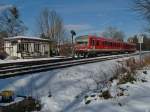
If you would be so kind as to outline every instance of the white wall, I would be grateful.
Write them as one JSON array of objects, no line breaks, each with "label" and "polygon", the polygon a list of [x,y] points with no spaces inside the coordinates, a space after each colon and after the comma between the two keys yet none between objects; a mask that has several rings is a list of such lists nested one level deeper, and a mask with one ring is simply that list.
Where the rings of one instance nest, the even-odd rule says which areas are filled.
[{"label": "white wall", "polygon": [[[21,55],[21,53],[17,53],[17,47],[18,43],[14,44],[11,44],[11,41],[5,41],[4,45],[5,47],[5,51],[6,51],[8,55],[12,56],[16,56],[20,58],[22,58]],[[39,52],[41,52],[41,55],[47,57],[49,56],[49,51],[50,47],[49,49],[49,44],[45,42],[39,42],[40,46],[39,45],[40,49],[39,47]],[[33,43],[29,43],[28,42],[29,46],[28,52],[29,51],[31,57],[38,56],[39,54],[40,53],[36,53],[34,48],[34,44],[35,44],[39,43],[37,42]],[[45,54],[45,52],[48,52],[48,54]]]}]

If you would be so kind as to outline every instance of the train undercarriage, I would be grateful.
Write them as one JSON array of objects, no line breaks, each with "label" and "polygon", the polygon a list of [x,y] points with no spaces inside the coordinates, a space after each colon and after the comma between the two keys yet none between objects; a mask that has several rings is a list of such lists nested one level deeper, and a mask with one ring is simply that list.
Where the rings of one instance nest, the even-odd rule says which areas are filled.
[{"label": "train undercarriage", "polygon": [[85,58],[91,57],[104,56],[112,55],[123,54],[127,54],[135,52],[136,51],[117,51],[105,52],[107,51],[99,52],[92,51],[88,52],[82,52],[84,51],[80,52],[75,52],[75,55],[74,56],[78,58],[80,57]]}]

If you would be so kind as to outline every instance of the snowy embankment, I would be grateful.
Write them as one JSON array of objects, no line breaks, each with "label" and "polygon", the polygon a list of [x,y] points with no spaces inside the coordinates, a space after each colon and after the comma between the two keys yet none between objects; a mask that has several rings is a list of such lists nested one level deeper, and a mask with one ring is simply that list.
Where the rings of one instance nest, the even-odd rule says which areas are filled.
[{"label": "snowy embankment", "polygon": [[[129,83],[120,85],[120,88],[123,88],[125,91],[123,96],[111,98],[109,99],[98,98],[100,97],[95,96],[95,98],[92,98],[91,103],[86,105],[84,100],[78,104],[79,105],[75,107],[70,111],[73,112],[100,112],[98,111],[107,112],[149,112],[150,110],[150,75],[150,70],[147,70],[148,73],[147,74],[143,74],[142,71],[139,71],[139,75],[147,81],[145,82],[143,82],[140,80],[136,82],[134,82],[134,84]],[[116,85],[111,87],[110,89],[112,93],[117,91],[113,91],[116,90]]]},{"label": "snowy embankment", "polygon": [[[16,92],[16,94],[23,95],[31,95],[35,97],[40,99],[43,106],[42,111],[45,112],[99,112],[97,111],[110,112],[108,111],[115,112],[133,111],[137,112],[146,111],[149,109],[150,102],[149,97],[150,99],[150,90],[149,92],[150,86],[150,71],[148,71],[148,74],[144,76],[147,80],[148,81],[144,83],[140,81],[134,84],[130,84],[130,83],[122,85],[125,88],[127,88],[126,95],[121,97],[117,98],[117,100],[112,98],[107,100],[101,99],[96,99],[89,104],[85,104],[84,100],[84,96],[89,92],[89,88],[95,88],[95,83],[92,77],[98,74],[101,74],[101,79],[104,79],[109,78],[112,76],[112,72],[113,70],[118,64],[118,58],[117,60],[113,60],[101,62],[93,64],[89,64],[85,65],[62,69],[50,71],[41,73],[31,74],[24,76],[20,76],[12,78],[4,79],[0,79],[0,90],[5,90],[7,89],[12,90]],[[122,106],[118,106],[118,102],[122,102]],[[120,61],[122,61],[126,59],[124,58],[120,59],[119,60]],[[107,76],[103,75],[107,72]]]},{"label": "snowy embankment", "polygon": [[64,58],[66,57],[53,57],[49,58],[42,58],[28,59],[13,59],[15,60],[11,59],[7,59],[3,60],[0,59],[0,64],[7,63],[11,63],[20,62],[24,62],[33,61],[37,61],[42,60],[40,61],[44,60],[42,61],[47,60],[55,60]]}]

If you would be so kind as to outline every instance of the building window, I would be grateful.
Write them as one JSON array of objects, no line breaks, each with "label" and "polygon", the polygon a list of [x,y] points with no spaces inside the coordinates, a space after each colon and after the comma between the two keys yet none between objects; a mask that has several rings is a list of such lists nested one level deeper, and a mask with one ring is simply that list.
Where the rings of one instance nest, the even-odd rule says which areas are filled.
[{"label": "building window", "polygon": [[35,52],[39,52],[40,50],[40,44],[34,44],[34,48]]},{"label": "building window", "polygon": [[18,44],[17,45],[17,53],[25,51],[24,50],[24,44],[20,43]]},{"label": "building window", "polygon": [[27,42],[25,45],[25,51],[28,52],[29,52],[29,46]]}]

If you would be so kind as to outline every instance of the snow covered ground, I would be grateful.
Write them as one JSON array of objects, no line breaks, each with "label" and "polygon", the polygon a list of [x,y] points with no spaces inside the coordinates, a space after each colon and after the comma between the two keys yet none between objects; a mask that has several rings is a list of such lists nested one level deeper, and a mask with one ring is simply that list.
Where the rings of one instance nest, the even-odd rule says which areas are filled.
[{"label": "snow covered ground", "polygon": [[[127,94],[127,96],[123,96],[118,98],[117,100],[115,99],[103,100],[105,99],[96,100],[87,105],[84,102],[83,96],[87,93],[87,88],[89,87],[94,88],[94,83],[92,79],[91,80],[91,76],[98,74],[102,74],[102,75],[101,79],[106,78],[103,74],[107,72],[107,79],[108,78],[112,76],[112,71],[117,64],[118,64],[118,60],[109,60],[111,61],[106,61],[97,63],[78,66],[62,69],[49,71],[47,72],[32,74],[5,79],[0,79],[0,91],[3,90],[10,89],[8,90],[13,90],[19,95],[31,95],[35,97],[40,99],[42,104],[43,104],[42,112],[100,112],[98,111],[105,112],[150,112],[150,77],[150,70],[148,70],[148,74],[146,75],[141,75],[149,81],[144,83],[140,81],[133,84],[127,83],[129,84],[122,85],[123,87],[128,89]],[[118,101],[122,103],[122,106],[117,105]],[[51,93],[52,97],[48,97]],[[123,57],[120,61],[124,60]]]},{"label": "snow covered ground", "polygon": [[[77,107],[72,108],[71,112],[150,112],[150,78],[150,70],[147,70],[148,74],[143,74],[142,71],[139,72],[140,76],[147,80],[147,82],[144,82],[138,81],[133,84],[129,83],[121,85],[122,88],[126,89],[125,95],[117,98],[112,98],[107,100],[103,99],[97,99],[93,101],[91,101],[91,103],[87,105],[84,101],[80,102]],[[121,105],[121,106],[119,105],[120,103]]]},{"label": "snow covered ground", "polygon": [[6,60],[8,59],[2,60],[0,58],[0,64],[14,62],[22,62],[31,61],[44,60],[54,60],[64,58],[66,57],[52,57],[50,58],[42,58],[28,59],[22,59],[10,60]]}]

